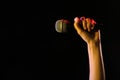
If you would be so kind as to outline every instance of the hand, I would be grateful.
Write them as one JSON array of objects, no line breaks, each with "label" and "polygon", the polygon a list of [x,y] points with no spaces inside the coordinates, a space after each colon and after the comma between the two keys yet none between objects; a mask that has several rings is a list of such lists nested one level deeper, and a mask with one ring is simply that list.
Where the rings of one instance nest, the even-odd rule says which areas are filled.
[{"label": "hand", "polygon": [[[77,32],[87,44],[92,43],[90,42],[98,43],[100,40],[100,30],[94,30],[94,29],[96,22],[92,19],[83,17],[79,18],[77,16],[74,20],[74,27]],[[81,24],[83,25],[80,25]]]}]

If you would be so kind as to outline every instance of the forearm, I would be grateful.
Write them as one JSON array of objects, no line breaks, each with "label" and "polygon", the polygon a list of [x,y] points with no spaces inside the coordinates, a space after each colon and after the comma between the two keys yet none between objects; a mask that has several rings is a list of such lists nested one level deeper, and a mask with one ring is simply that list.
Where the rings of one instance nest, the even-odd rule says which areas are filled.
[{"label": "forearm", "polygon": [[88,44],[88,51],[89,61],[90,67],[89,65],[90,69],[90,73],[89,80],[105,80],[105,73],[103,60],[101,47],[101,43],[97,43],[97,44],[93,42],[92,42]]}]

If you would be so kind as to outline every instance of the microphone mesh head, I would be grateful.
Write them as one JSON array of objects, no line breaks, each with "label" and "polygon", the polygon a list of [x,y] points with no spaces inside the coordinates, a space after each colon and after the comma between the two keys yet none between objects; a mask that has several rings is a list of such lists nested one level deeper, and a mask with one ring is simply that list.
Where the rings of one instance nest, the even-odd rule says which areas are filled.
[{"label": "microphone mesh head", "polygon": [[62,33],[67,32],[67,23],[66,23],[62,20],[57,20],[55,24],[55,28],[58,33]]}]

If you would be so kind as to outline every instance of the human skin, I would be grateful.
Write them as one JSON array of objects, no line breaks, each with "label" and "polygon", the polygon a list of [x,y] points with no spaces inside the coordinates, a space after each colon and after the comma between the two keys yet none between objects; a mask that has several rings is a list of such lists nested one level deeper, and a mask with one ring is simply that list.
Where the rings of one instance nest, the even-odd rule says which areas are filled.
[{"label": "human skin", "polygon": [[[105,72],[103,59],[102,52],[101,39],[100,34],[100,30],[94,30],[95,24],[96,24],[94,20],[89,18],[82,17],[80,18],[76,17],[74,20],[74,27],[79,36],[86,42],[88,50],[89,66],[89,71],[90,69],[89,76],[89,80],[105,80]],[[82,24],[82,26],[79,25]]]}]

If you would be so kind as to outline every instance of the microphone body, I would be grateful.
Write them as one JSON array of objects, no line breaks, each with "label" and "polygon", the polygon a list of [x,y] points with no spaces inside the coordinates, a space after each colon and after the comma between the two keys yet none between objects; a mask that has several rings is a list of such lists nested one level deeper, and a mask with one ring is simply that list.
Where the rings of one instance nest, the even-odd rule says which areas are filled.
[{"label": "microphone body", "polygon": [[[70,21],[62,19],[63,20],[57,20],[55,24],[55,30],[59,33],[66,33],[71,32],[75,29],[74,28],[73,24],[70,23]],[[101,29],[101,26],[103,26],[103,24],[97,24],[96,22],[94,29],[95,30]]]}]

